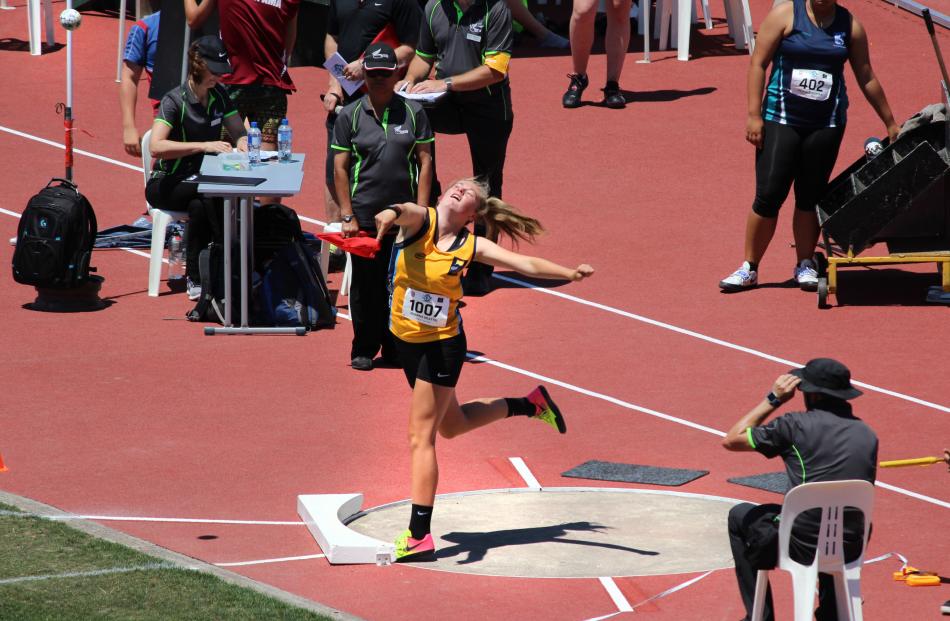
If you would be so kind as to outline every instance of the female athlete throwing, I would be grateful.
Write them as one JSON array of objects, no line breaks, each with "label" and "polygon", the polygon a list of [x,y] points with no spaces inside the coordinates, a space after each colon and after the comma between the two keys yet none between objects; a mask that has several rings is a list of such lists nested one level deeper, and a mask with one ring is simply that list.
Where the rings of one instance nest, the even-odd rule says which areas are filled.
[{"label": "female athlete throwing", "polygon": [[530,241],[543,230],[539,221],[524,215],[496,197],[489,198],[487,186],[469,178],[453,183],[433,209],[410,203],[392,205],[375,216],[379,237],[394,225],[400,226],[390,266],[392,284],[390,325],[402,366],[413,392],[409,426],[412,512],[408,529],[396,538],[396,562],[432,559],[435,549],[430,526],[438,479],[438,468],[435,449],[436,432],[448,439],[506,417],[521,415],[540,419],[564,434],[566,428],[562,415],[543,386],[538,386],[527,397],[477,399],[460,405],[454,392],[467,351],[466,340],[458,307],[462,294],[460,274],[473,260],[516,271],[528,276],[577,281],[594,274],[593,268],[585,263],[571,269],[541,258],[518,254],[472,233],[467,226],[477,218],[486,223],[488,237],[499,231],[514,240]]}]

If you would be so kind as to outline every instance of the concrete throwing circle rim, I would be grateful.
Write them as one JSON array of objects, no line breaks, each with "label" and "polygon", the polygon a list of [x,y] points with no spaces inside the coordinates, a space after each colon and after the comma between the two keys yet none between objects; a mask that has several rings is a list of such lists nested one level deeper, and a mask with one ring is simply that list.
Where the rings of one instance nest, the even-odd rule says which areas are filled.
[{"label": "concrete throwing circle rim", "polygon": [[[506,488],[438,494],[432,532],[436,537],[437,556],[434,562],[404,564],[409,567],[452,573],[521,578],[580,578],[653,576],[686,574],[730,568],[732,560],[727,541],[725,516],[731,506],[744,501],[728,497],[672,491],[599,487],[552,487],[544,488]],[[352,530],[387,541],[406,527],[404,511],[410,500],[401,500],[362,510],[344,521]],[[500,494],[514,501],[491,513],[487,529],[477,533],[486,522],[481,515],[472,521],[473,506],[495,500]],[[607,496],[630,495],[632,502],[592,502],[598,500]],[[686,507],[687,521],[676,522],[679,509]],[[593,521],[576,521],[577,513],[598,518]],[[529,522],[517,522],[525,516],[519,510],[528,512]],[[657,502],[649,503],[635,502],[646,497]],[[562,499],[561,505],[550,505],[551,500]],[[571,505],[580,502],[581,512]],[[519,527],[491,531],[504,526]],[[467,558],[452,560],[468,553]]]}]

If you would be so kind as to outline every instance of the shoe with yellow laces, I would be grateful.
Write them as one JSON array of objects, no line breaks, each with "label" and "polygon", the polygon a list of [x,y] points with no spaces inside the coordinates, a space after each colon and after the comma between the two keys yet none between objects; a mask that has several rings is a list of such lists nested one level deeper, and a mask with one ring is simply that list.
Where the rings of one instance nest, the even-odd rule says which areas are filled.
[{"label": "shoe with yellow laces", "polygon": [[527,397],[528,401],[535,405],[537,411],[531,416],[543,421],[555,429],[562,434],[566,433],[566,424],[560,410],[550,397],[546,389],[542,386],[537,386]]},{"label": "shoe with yellow laces", "polygon": [[427,534],[423,538],[418,540],[411,537],[411,531],[407,528],[395,539],[395,559],[397,563],[404,562],[413,562],[425,560],[434,560],[435,549],[434,542],[431,533]]}]

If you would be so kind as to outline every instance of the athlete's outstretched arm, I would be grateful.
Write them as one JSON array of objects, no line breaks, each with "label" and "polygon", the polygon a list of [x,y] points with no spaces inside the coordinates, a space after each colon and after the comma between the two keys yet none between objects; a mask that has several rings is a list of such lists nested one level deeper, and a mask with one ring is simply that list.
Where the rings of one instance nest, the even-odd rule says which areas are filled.
[{"label": "athlete's outstretched arm", "polygon": [[568,268],[542,258],[525,255],[506,249],[487,239],[479,237],[476,246],[475,259],[481,262],[513,270],[527,276],[554,279],[562,279],[574,281],[581,280],[592,275],[595,271],[589,264],[582,264],[575,268]]},{"label": "athlete's outstretched arm", "polygon": [[378,233],[376,238],[380,240],[394,224],[402,228],[401,234],[403,239],[411,237],[417,233],[424,223],[428,208],[412,203],[401,203],[385,208],[374,217]]}]

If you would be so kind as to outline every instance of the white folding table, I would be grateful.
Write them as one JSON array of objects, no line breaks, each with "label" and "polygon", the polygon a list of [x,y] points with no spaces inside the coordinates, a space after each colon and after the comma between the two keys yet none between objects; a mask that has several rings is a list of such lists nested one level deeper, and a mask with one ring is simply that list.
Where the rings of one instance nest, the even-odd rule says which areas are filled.
[{"label": "white folding table", "polygon": [[[250,327],[248,314],[249,294],[249,272],[253,259],[253,201],[255,197],[289,197],[298,193],[302,185],[304,154],[294,153],[290,162],[269,162],[254,166],[248,171],[223,171],[221,165],[221,159],[214,155],[205,155],[201,168],[201,174],[218,176],[264,178],[264,182],[256,186],[209,183],[199,183],[198,192],[206,196],[224,199],[224,246],[225,314],[223,327],[204,327],[205,335],[226,334],[287,334],[306,335],[306,329],[302,327]],[[233,298],[231,272],[232,225],[235,213],[235,201],[238,205],[240,228],[240,258],[241,280],[240,303],[241,311],[240,326],[233,326],[232,319]]]}]

